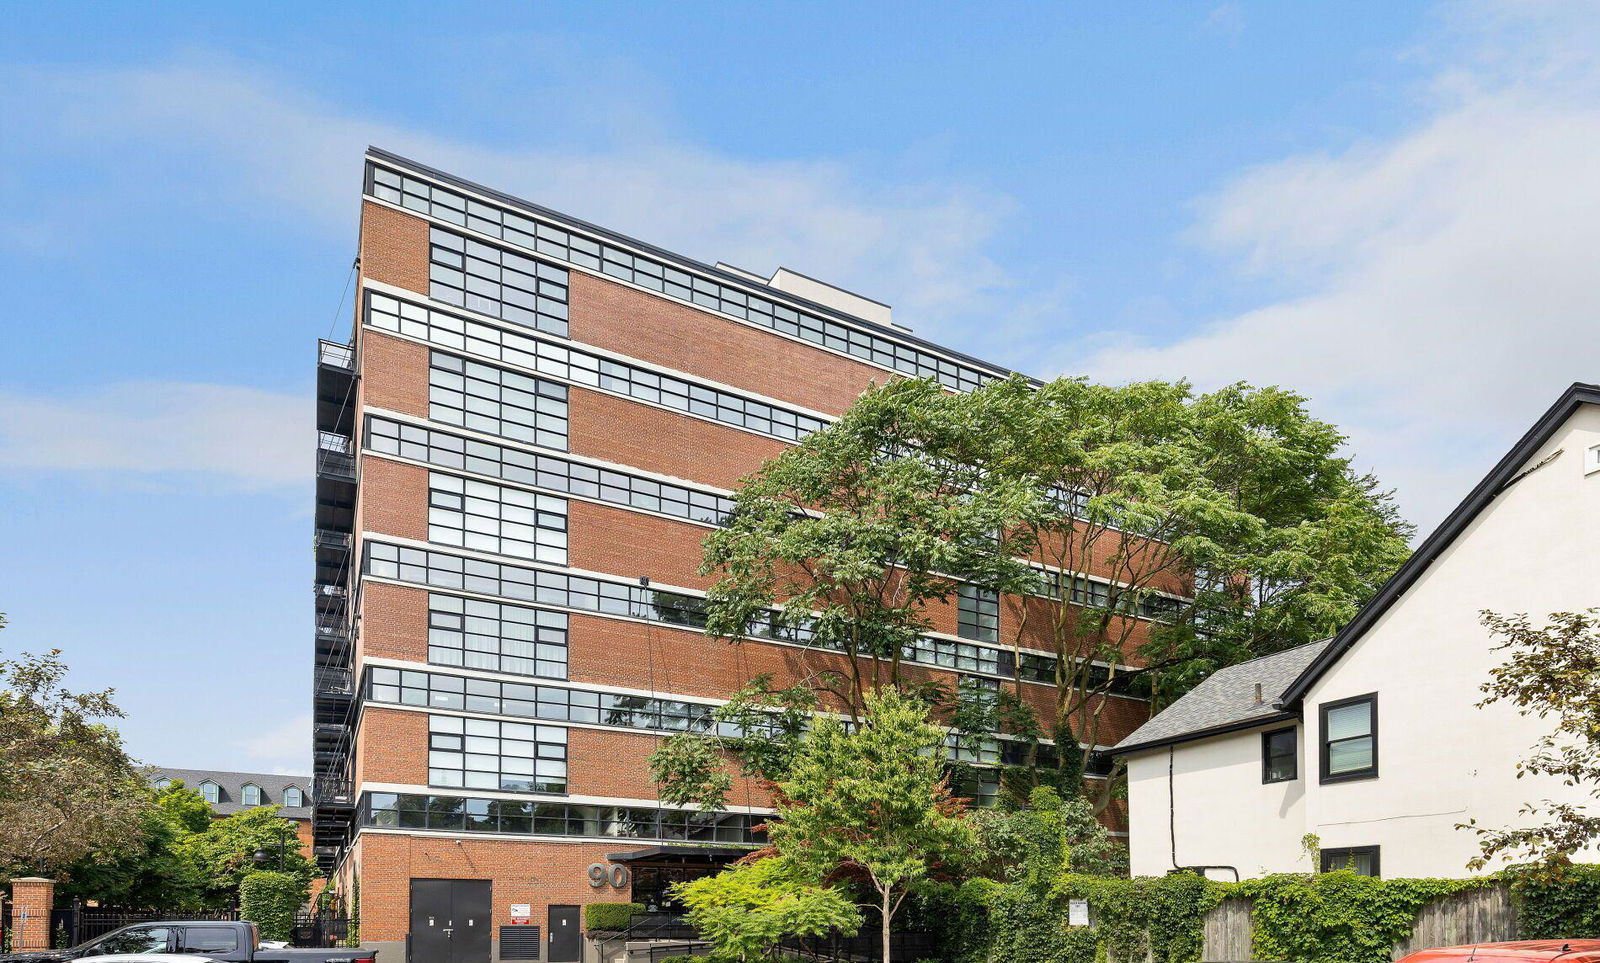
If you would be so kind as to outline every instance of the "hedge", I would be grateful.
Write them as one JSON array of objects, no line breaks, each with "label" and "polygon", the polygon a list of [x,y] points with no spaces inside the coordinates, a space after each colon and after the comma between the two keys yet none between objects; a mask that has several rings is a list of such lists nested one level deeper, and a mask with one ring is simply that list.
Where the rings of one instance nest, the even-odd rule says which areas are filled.
[{"label": "hedge", "polygon": [[309,886],[304,877],[297,874],[271,871],[258,871],[244,877],[239,887],[241,919],[256,923],[264,940],[286,941],[290,938],[296,914],[309,898]]},{"label": "hedge", "polygon": [[625,931],[631,924],[633,914],[644,912],[644,906],[636,903],[593,903],[585,906],[585,927],[587,931]]}]

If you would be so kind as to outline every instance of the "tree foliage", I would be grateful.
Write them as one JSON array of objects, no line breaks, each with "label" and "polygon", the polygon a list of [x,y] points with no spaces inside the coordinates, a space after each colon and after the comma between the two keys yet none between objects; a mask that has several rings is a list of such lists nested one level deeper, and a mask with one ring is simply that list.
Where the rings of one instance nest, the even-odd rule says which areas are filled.
[{"label": "tree foliage", "polygon": [[660,800],[672,805],[695,805],[712,812],[724,810],[733,782],[727,763],[732,759],[742,775],[769,784],[787,777],[800,748],[812,714],[818,707],[817,695],[802,684],[774,690],[770,673],[757,676],[712,712],[714,731],[677,733],[664,739],[648,760]]},{"label": "tree foliage", "polygon": [[[1551,777],[1567,787],[1580,787],[1592,799],[1600,799],[1600,609],[1552,614],[1545,625],[1534,625],[1525,614],[1506,616],[1484,610],[1480,621],[1499,642],[1495,649],[1507,652],[1507,661],[1492,670],[1482,689],[1486,694],[1479,707],[1504,702],[1516,707],[1519,713],[1553,721],[1552,729],[1532,746],[1529,757],[1517,763],[1517,777]],[[1536,824],[1505,828],[1480,827],[1475,819],[1464,825],[1478,833],[1481,852],[1468,866],[1480,870],[1496,857],[1531,864],[1534,871],[1558,876],[1571,863],[1572,855],[1600,838],[1600,811],[1573,803],[1546,799],[1525,804],[1520,813]]]},{"label": "tree foliage", "polygon": [[737,864],[720,873],[676,885],[676,893],[686,907],[688,921],[713,944],[712,959],[738,963],[762,958],[786,937],[822,935],[836,930],[846,935],[855,934],[861,922],[860,912],[844,892],[805,872],[791,860],[778,856]]},{"label": "tree foliage", "polygon": [[41,656],[28,654],[0,661],[0,785],[0,873],[50,873],[91,855],[108,860],[138,843],[150,798],[131,760],[123,749],[120,734],[105,721],[123,716],[112,700],[112,689],[76,694],[62,685],[67,669],[57,649]]},{"label": "tree foliage", "polygon": [[[263,869],[280,870],[280,852],[283,871],[308,883],[321,873],[306,854],[297,834],[295,822],[279,816],[275,806],[263,806],[242,811],[214,821],[209,830],[190,839],[193,857],[204,873],[207,902],[212,905],[232,905],[245,878]],[[258,866],[253,857],[258,850],[267,855],[265,866]]]},{"label": "tree foliage", "polygon": [[130,849],[109,857],[86,857],[60,870],[58,892],[64,896],[96,901],[105,906],[194,910],[206,907],[206,874],[194,855],[193,839],[211,828],[214,818],[210,807],[198,793],[178,783],[163,790],[150,790],[152,804],[144,811],[139,841]]},{"label": "tree foliage", "polygon": [[1008,552],[996,550],[996,536],[1038,509],[1041,494],[1026,482],[985,471],[985,426],[973,395],[948,395],[932,380],[903,380],[868,389],[836,423],[773,458],[741,485],[728,525],[705,539],[702,572],[719,576],[708,595],[708,629],[736,641],[755,635],[803,636],[816,646],[860,657],[849,661],[848,676],[832,686],[847,712],[858,713],[868,688],[899,682],[902,653],[929,628],[928,603],[948,601],[956,589],[951,574],[971,575],[988,583],[1015,580],[1026,571]]},{"label": "tree foliage", "polygon": [[1092,805],[1079,796],[1066,798],[1049,786],[1034,787],[1026,807],[1014,810],[988,809],[975,811],[969,815],[978,836],[978,870],[995,879],[1019,884],[1034,892],[1047,892],[1063,872],[1087,876],[1126,876],[1128,869],[1127,846],[1113,839],[1095,816]]},{"label": "tree foliage", "polygon": [[942,866],[960,860],[976,843],[976,835],[949,790],[944,775],[944,733],[926,720],[926,706],[888,687],[865,693],[863,719],[852,727],[833,717],[817,716],[788,778],[780,782],[774,803],[778,817],[768,828],[772,848],[804,874],[821,880],[845,873],[859,875],[875,897],[887,963],[890,923],[910,892]]}]

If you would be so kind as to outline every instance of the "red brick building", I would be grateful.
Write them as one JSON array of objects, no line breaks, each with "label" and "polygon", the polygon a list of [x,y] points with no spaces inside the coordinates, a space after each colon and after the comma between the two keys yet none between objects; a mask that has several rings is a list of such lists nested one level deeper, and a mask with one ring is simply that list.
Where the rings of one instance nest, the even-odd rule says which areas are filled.
[{"label": "red brick building", "polygon": [[[316,850],[344,894],[359,893],[365,941],[441,948],[456,963],[515,957],[499,940],[539,926],[545,960],[575,960],[580,907],[605,900],[662,904],[666,882],[713,868],[757,843],[767,800],[755,785],[738,785],[728,812],[709,814],[660,807],[644,762],[665,733],[702,725],[717,703],[759,672],[787,679],[842,665],[842,656],[786,638],[727,645],[697,628],[707,579],[697,573],[700,542],[727,510],[736,480],[845,410],[865,387],[897,375],[930,376],[959,392],[1008,372],[922,340],[891,321],[888,307],[782,269],[770,278],[689,259],[374,149],[366,158],[354,332],[349,343],[319,349],[315,811]],[[905,656],[915,677],[1025,680],[1028,697],[1050,721],[1053,666],[1043,628],[1019,660],[1000,634],[1003,605],[971,589],[936,615],[938,629]],[[1110,744],[1147,717],[1143,701],[1114,697]],[[978,762],[998,763],[1007,745],[996,739]]]}]

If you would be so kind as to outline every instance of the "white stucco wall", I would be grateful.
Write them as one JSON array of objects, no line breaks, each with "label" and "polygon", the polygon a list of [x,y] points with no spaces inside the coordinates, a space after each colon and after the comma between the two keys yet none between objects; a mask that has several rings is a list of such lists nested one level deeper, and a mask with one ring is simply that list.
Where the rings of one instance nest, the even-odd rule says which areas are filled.
[{"label": "white stucco wall", "polygon": [[1600,473],[1585,474],[1587,448],[1600,443],[1600,410],[1585,405],[1525,467],[1530,467],[1559,449],[1561,455],[1511,485],[1454,542],[1407,592],[1307,694],[1304,719],[1313,748],[1319,735],[1317,705],[1374,691],[1378,693],[1379,775],[1375,779],[1315,786],[1307,795],[1307,830],[1319,834],[1324,846],[1380,845],[1384,876],[1461,876],[1478,849],[1474,834],[1454,828],[1474,816],[1482,826],[1500,827],[1518,822],[1517,809],[1526,802],[1545,797],[1581,801],[1586,795],[1551,781],[1516,780],[1514,766],[1549,726],[1503,705],[1475,708],[1491,668],[1505,661],[1478,620],[1481,609],[1526,614],[1539,623],[1552,612],[1600,606]]},{"label": "white stucco wall", "polygon": [[[1306,785],[1303,745],[1297,780],[1262,784],[1262,733],[1293,724],[1281,723],[1174,747],[1169,795],[1175,798],[1177,819],[1168,824],[1169,776],[1167,749],[1152,750],[1128,758],[1131,868],[1135,875],[1162,875],[1173,868],[1174,836],[1177,863],[1184,866],[1234,866],[1244,878],[1278,872],[1305,871],[1311,866],[1301,851]],[[1232,880],[1228,872],[1208,872],[1213,879]]]},{"label": "white stucco wall", "polygon": [[[1471,818],[1492,828],[1518,823],[1521,804],[1546,797],[1585,802],[1587,793],[1548,781],[1516,780],[1514,767],[1548,726],[1502,705],[1477,709],[1489,670],[1504,660],[1479,622],[1479,611],[1526,612],[1537,622],[1554,612],[1600,606],[1600,471],[1588,472],[1590,447],[1600,444],[1600,409],[1584,405],[1524,467],[1530,467],[1559,450],[1562,454],[1505,489],[1313,688],[1305,700],[1297,782],[1262,785],[1259,729],[1180,745],[1173,754],[1177,853],[1180,864],[1234,864],[1245,876],[1307,868],[1301,837],[1315,832],[1324,847],[1379,845],[1383,876],[1467,876],[1466,862],[1479,851],[1473,833],[1455,827]],[[1319,783],[1319,704],[1377,692],[1379,772],[1375,779],[1324,784]],[[1130,849],[1136,874],[1159,874],[1171,869],[1166,749],[1129,757]],[[1582,857],[1600,861],[1600,851]]]}]

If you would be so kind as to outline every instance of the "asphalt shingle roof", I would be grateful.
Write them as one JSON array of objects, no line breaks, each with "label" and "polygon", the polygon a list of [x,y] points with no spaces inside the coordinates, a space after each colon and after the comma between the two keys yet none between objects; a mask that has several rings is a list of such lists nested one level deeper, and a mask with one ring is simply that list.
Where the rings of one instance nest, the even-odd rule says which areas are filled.
[{"label": "asphalt shingle roof", "polygon": [[[212,808],[219,814],[233,814],[249,808],[242,803],[243,785],[254,784],[262,789],[263,804],[279,806],[281,815],[289,818],[306,819],[311,818],[312,781],[310,776],[189,769],[178,769],[152,766],[147,769],[147,778],[152,784],[163,778],[182,783],[188,788],[198,791],[201,783],[208,781],[219,786],[219,798]],[[290,787],[300,788],[308,805],[298,807],[282,806],[283,792]]]},{"label": "asphalt shingle roof", "polygon": [[[1264,722],[1284,715],[1284,711],[1275,706],[1282,694],[1326,647],[1330,640],[1323,640],[1227,667],[1219,670],[1125,738],[1113,750],[1119,753],[1142,747],[1180,741],[1222,728],[1245,725],[1258,719]],[[1262,701],[1256,701],[1256,684],[1261,685]]]}]

